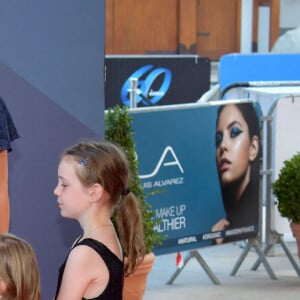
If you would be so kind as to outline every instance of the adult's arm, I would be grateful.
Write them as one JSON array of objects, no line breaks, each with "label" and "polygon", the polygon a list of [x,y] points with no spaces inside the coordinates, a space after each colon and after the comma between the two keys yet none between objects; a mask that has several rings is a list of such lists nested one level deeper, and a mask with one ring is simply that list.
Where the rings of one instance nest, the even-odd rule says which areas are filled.
[{"label": "adult's arm", "polygon": [[4,151],[0,151],[0,233],[6,233],[9,231],[10,211],[10,207],[8,191],[8,155],[7,150],[2,150]]}]

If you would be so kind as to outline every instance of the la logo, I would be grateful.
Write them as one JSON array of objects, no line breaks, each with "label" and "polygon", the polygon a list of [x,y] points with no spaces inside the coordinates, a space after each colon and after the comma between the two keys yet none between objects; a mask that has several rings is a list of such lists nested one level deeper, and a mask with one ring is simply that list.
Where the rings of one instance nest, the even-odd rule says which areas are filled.
[{"label": "la logo", "polygon": [[[146,179],[155,176],[159,171],[161,167],[164,167],[177,166],[181,173],[184,173],[184,171],[174,151],[171,146],[167,146],[164,150],[157,164],[152,173],[144,175],[139,175],[140,179]],[[172,157],[172,159],[167,161],[166,160],[167,155]]]}]

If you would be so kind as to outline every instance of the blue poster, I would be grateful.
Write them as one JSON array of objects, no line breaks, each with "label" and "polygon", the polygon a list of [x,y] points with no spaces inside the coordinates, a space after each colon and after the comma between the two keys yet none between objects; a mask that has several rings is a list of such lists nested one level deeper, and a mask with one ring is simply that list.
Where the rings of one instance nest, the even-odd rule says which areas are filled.
[{"label": "blue poster", "polygon": [[[198,248],[251,237],[257,235],[258,225],[258,188],[248,185],[248,189],[252,190],[250,201],[243,199],[239,205],[228,203],[234,199],[226,200],[224,195],[235,185],[248,175],[239,174],[234,184],[228,183],[226,188],[220,186],[220,182],[226,182],[226,176],[234,165],[233,159],[229,152],[229,145],[225,145],[227,136],[229,141],[236,143],[243,135],[249,150],[256,152],[255,158],[259,157],[258,152],[259,138],[253,137],[254,144],[249,143],[247,124],[235,105],[219,101],[212,104],[204,104],[180,105],[148,109],[141,109],[131,110],[135,134],[136,148],[139,164],[139,173],[147,200],[155,213],[155,218],[162,220],[155,230],[165,237],[162,245],[155,247],[155,254],[161,254]],[[248,169],[253,156],[248,158],[249,151],[244,155],[247,165],[241,161],[237,162],[239,170]],[[253,108],[253,103],[246,104]],[[242,206],[247,206],[242,209],[247,213],[241,211]],[[245,195],[249,194],[246,188]],[[255,177],[260,178],[256,172]],[[246,213],[252,217],[247,218]]]}]

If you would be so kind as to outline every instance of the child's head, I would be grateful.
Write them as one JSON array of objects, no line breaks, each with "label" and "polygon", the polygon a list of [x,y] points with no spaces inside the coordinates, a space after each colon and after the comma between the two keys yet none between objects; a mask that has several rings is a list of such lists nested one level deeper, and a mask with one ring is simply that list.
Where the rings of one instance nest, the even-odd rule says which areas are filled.
[{"label": "child's head", "polygon": [[110,196],[113,206],[117,204],[121,195],[125,193],[128,188],[129,176],[129,166],[124,152],[117,146],[109,142],[86,141],[78,144],[65,150],[62,155],[62,159],[69,159],[75,161],[75,171],[80,181],[84,186],[88,187],[98,182]]},{"label": "child's head", "polygon": [[[130,177],[129,174],[130,170],[128,161],[125,153],[121,148],[110,142],[104,141],[100,142],[94,141],[87,141],[78,144],[65,150],[62,155],[60,166],[65,165],[72,164],[72,174],[75,169],[75,177],[73,185],[77,187],[77,177],[79,180],[78,192],[82,190],[81,185],[87,188],[92,187],[96,184],[100,185],[106,193],[108,201],[107,201],[109,208],[116,208],[115,218],[119,237],[125,254],[128,258],[129,263],[125,271],[128,274],[132,272],[139,263],[139,259],[143,257],[145,252],[144,238],[142,218],[139,203],[134,194],[130,191],[129,186]],[[53,192],[58,196],[60,191],[64,189],[64,185],[69,186],[63,182],[59,184]],[[60,181],[65,176],[59,175]],[[81,205],[85,205],[85,203],[80,202]],[[74,211],[70,211],[74,214]]]},{"label": "child's head", "polygon": [[28,242],[11,234],[0,234],[0,291],[1,299],[36,300],[40,300],[40,279],[37,262],[34,251]]}]

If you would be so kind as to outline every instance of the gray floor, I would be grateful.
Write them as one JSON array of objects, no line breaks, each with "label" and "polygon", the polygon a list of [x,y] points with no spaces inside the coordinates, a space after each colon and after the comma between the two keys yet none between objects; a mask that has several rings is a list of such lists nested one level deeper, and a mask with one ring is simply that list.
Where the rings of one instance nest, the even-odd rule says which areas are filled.
[{"label": "gray floor", "polygon": [[[286,300],[291,299],[300,299],[300,279],[280,244],[276,245],[271,255],[266,258],[277,278],[276,280],[272,279],[262,264],[255,272],[251,269],[258,256],[255,250],[251,249],[234,277],[230,274],[238,259],[243,252],[242,243],[235,243],[198,249],[198,251],[221,284],[217,285],[211,280],[196,259],[192,258],[186,265],[174,281],[172,285],[167,284],[176,269],[175,261],[176,257],[176,253],[157,256],[153,269],[149,275],[144,300],[159,300],[170,299],[174,300],[189,299],[200,300],[213,299],[224,299],[237,300],[256,299],[271,300],[282,299]],[[299,260],[297,253],[297,248],[294,242],[287,243],[287,245],[298,266]],[[183,251],[182,256],[185,257],[188,253]]]}]

